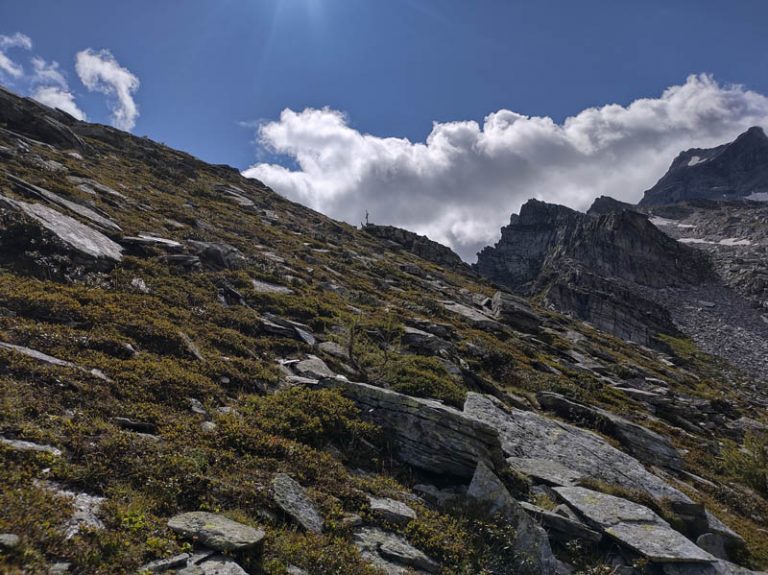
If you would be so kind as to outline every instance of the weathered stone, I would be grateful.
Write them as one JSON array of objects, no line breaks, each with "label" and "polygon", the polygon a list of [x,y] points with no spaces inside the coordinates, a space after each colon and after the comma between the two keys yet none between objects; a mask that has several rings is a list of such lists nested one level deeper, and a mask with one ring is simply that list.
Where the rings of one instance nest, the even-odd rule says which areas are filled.
[{"label": "weathered stone", "polygon": [[553,574],[555,570],[555,560],[545,531],[524,511],[522,507],[510,494],[506,487],[486,464],[481,461],[478,464],[466,496],[487,507],[485,512],[490,516],[501,516],[512,525],[515,531],[514,539],[510,543],[519,562],[517,566],[520,573],[527,573],[539,575]]},{"label": "weathered stone", "polygon": [[320,533],[323,529],[323,519],[302,486],[285,473],[279,473],[272,479],[272,496],[278,506],[296,522],[309,532]]},{"label": "weathered stone", "polygon": [[375,528],[363,528],[355,533],[353,542],[360,551],[362,557],[387,575],[405,575],[409,567],[416,569],[422,572],[438,573],[440,568],[439,564],[398,536]]},{"label": "weathered stone", "polygon": [[10,439],[0,436],[0,444],[8,448],[18,451],[30,451],[50,454],[56,457],[60,457],[62,455],[62,451],[55,447],[22,440],[16,440]]},{"label": "weathered stone", "polygon": [[297,363],[292,366],[294,370],[299,376],[308,378],[319,379],[328,377],[330,378],[336,375],[325,363],[323,360],[316,356],[310,355],[308,358]]},{"label": "weathered stone", "polygon": [[554,491],[575,509],[591,524],[597,527],[620,543],[634,550],[650,561],[662,563],[680,562],[689,563],[711,563],[715,559],[674,529],[649,508],[620,498],[579,487],[557,487]]},{"label": "weathered stone", "polygon": [[293,290],[287,287],[274,284],[265,281],[252,279],[252,287],[256,293],[266,293],[287,295],[288,294],[292,294]]},{"label": "weathered stone", "polygon": [[40,487],[49,491],[61,497],[71,499],[73,510],[73,514],[66,523],[65,538],[70,539],[80,532],[81,528],[104,529],[104,524],[98,516],[101,506],[106,498],[83,493],[78,493],[67,489],[58,483],[46,481],[40,481],[35,483]]},{"label": "weathered stone", "polygon": [[238,551],[255,548],[260,545],[265,535],[264,531],[233,521],[219,514],[204,512],[190,512],[177,515],[168,521],[168,527],[185,538],[193,540],[218,551]]},{"label": "weathered stone", "polygon": [[535,519],[541,523],[551,538],[563,541],[569,541],[575,539],[591,542],[598,542],[602,539],[602,535],[598,532],[586,526],[580,521],[541,508],[526,502],[520,502],[521,507],[530,515]]},{"label": "weathered stone", "polygon": [[224,556],[215,556],[199,564],[200,569],[201,568],[204,575],[248,575],[248,572],[244,569],[236,562]]},{"label": "weathered stone", "polygon": [[539,333],[541,325],[543,321],[541,317],[532,311],[529,304],[520,298],[516,297],[504,292],[499,291],[494,294],[491,305],[495,317],[500,321],[519,331],[530,333]]},{"label": "weathered stone", "polygon": [[370,511],[373,516],[390,523],[404,525],[417,518],[415,511],[405,504],[399,501],[388,498],[378,498],[369,496]]},{"label": "weathered stone", "polygon": [[20,542],[19,536],[14,534],[8,533],[0,533],[0,548],[8,549],[12,549],[18,546]]},{"label": "weathered stone", "polygon": [[502,324],[492,318],[479,310],[475,309],[463,304],[449,301],[443,303],[443,307],[449,311],[461,317],[475,327],[484,330],[494,332],[503,332],[504,328]]},{"label": "weathered stone", "polygon": [[[68,253],[89,263],[99,270],[111,268],[114,264],[122,259],[122,247],[100,232],[52,208],[36,203],[29,203],[0,196],[0,242],[6,250],[15,249],[22,257],[24,251],[31,251],[33,247],[49,250],[54,253]],[[43,241],[42,246],[30,234],[28,230],[37,227],[36,233]]]},{"label": "weathered stone", "polygon": [[646,464],[664,466],[672,469],[679,470],[684,466],[681,454],[672,445],[668,439],[655,432],[602,409],[578,403],[553,392],[539,392],[536,397],[543,408],[553,411],[563,418],[592,427],[619,440],[633,455]]},{"label": "weathered stone", "polygon": [[696,545],[703,549],[715,557],[728,560],[728,554],[726,548],[724,539],[719,535],[712,533],[706,533],[696,538]]},{"label": "weathered stone", "polygon": [[649,472],[634,458],[616,449],[596,434],[538,414],[513,408],[506,408],[493,398],[470,392],[465,400],[464,413],[491,426],[499,432],[505,454],[512,457],[550,460],[585,478],[590,478],[646,492],[653,497],[683,504],[691,504],[690,499],[681,492]]},{"label": "weathered stone", "polygon": [[431,472],[467,478],[473,477],[478,460],[488,461],[495,467],[504,466],[497,432],[488,425],[437,401],[412,397],[369,385],[337,378],[321,380],[321,385],[339,389],[359,406],[364,416],[385,428],[399,458],[406,463]]},{"label": "weathered stone", "polygon": [[169,558],[159,559],[146,564],[139,568],[140,573],[144,572],[159,573],[173,569],[178,569],[187,566],[190,557],[189,553],[183,553]]},{"label": "weathered stone", "polygon": [[544,459],[517,457],[510,457],[505,459],[512,469],[530,477],[536,481],[543,482],[552,485],[562,486],[574,484],[583,477],[583,474],[572,470],[552,460]]},{"label": "weathered stone", "polygon": [[198,257],[203,264],[213,269],[241,269],[246,262],[245,256],[235,247],[225,243],[194,241],[196,240],[188,240],[187,244],[191,252]]},{"label": "weathered stone", "polygon": [[13,183],[15,190],[26,196],[30,196],[36,199],[40,199],[66,209],[88,220],[93,224],[103,229],[118,232],[122,230],[114,221],[104,216],[89,208],[67,199],[45,189],[34,185],[10,174],[6,173],[6,177]]},{"label": "weathered stone", "polygon": [[6,350],[16,352],[41,362],[62,367],[72,368],[91,375],[108,382],[108,378],[98,369],[87,369],[68,361],[62,360],[46,354],[37,350],[22,346],[0,342],[0,350]]},{"label": "weathered stone", "polygon": [[335,342],[331,341],[326,341],[318,344],[318,349],[323,352],[340,359],[348,360],[349,358],[348,350],[339,344]]}]

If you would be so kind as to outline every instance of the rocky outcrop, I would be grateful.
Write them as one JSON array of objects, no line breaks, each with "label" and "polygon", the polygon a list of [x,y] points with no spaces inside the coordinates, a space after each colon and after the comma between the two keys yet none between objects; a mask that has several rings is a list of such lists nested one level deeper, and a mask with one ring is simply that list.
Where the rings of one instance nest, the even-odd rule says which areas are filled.
[{"label": "rocky outcrop", "polygon": [[399,458],[404,462],[426,471],[464,478],[470,478],[474,475],[478,461],[487,461],[492,468],[500,468],[504,465],[498,434],[491,426],[467,414],[433,400],[416,398],[366,384],[351,382],[344,379],[322,379],[322,385],[339,389],[359,406],[364,415],[387,430],[388,436]]},{"label": "rocky outcrop", "polygon": [[514,536],[510,543],[516,559],[516,573],[535,575],[551,575],[555,573],[555,561],[546,532],[527,514],[519,503],[514,499],[501,481],[486,464],[481,461],[478,465],[467,492],[467,496],[480,506],[489,517],[500,517],[514,528]]},{"label": "rocky outcrop", "polygon": [[280,473],[275,476],[272,482],[272,496],[277,505],[289,516],[306,530],[313,533],[322,533],[324,520],[302,486],[286,474]]},{"label": "rocky outcrop", "polygon": [[670,204],[697,199],[719,200],[741,198],[768,193],[768,138],[761,127],[752,127],[730,143],[709,149],[690,149],[680,154],[673,162],[667,173],[651,188],[646,191],[639,205],[648,206]]},{"label": "rocky outcrop", "polygon": [[682,456],[672,445],[668,439],[653,431],[619,416],[602,409],[582,404],[568,399],[558,394],[550,392],[540,392],[536,397],[543,408],[553,411],[563,418],[589,426],[601,432],[616,438],[627,448],[629,452],[645,464],[662,466],[677,470],[682,469],[683,465]]},{"label": "rocky outcrop", "polygon": [[463,409],[466,415],[483,422],[499,432],[505,456],[554,462],[578,475],[579,480],[588,478],[643,492],[658,500],[666,499],[686,510],[691,501],[687,496],[644,468],[639,461],[617,449],[596,434],[546,417],[536,413],[506,407],[491,397],[469,392]]},{"label": "rocky outcrop", "polygon": [[601,196],[596,198],[593,203],[587,211],[587,215],[597,216],[615,213],[619,213],[625,210],[637,211],[637,208],[632,204],[620,201],[608,196]]},{"label": "rocky outcrop", "polygon": [[675,530],[655,513],[646,507],[620,498],[579,487],[560,487],[554,489],[562,499],[588,522],[622,544],[641,554],[644,558],[657,563],[711,563],[716,559]]},{"label": "rocky outcrop", "polygon": [[507,286],[517,291],[525,292],[531,283],[539,276],[549,252],[571,234],[582,220],[584,215],[566,207],[547,203],[536,200],[530,200],[520,208],[520,214],[511,216],[509,225],[501,229],[501,239],[492,247],[486,247],[478,255],[478,260],[474,267],[481,275],[499,284]]},{"label": "rocky outcrop", "polygon": [[469,270],[469,266],[463,262],[459,256],[449,248],[426,237],[404,229],[391,226],[371,224],[367,223],[361,229],[370,235],[387,242],[390,247],[404,249],[423,259],[448,268],[463,269]]},{"label": "rocky outcrop", "polygon": [[122,259],[122,247],[100,232],[50,207],[37,203],[29,203],[16,200],[0,195],[0,259],[3,263],[22,267],[45,277],[80,277],[90,271],[107,271]]},{"label": "rocky outcrop", "polygon": [[649,222],[646,215],[631,210],[609,211],[601,215],[588,215],[532,199],[521,208],[520,215],[512,218],[509,226],[502,229],[502,238],[493,248],[489,247],[479,253],[476,268],[481,274],[517,292],[541,294],[545,303],[627,340],[646,345],[655,345],[657,333],[679,334],[665,308],[643,296],[634,286],[641,286],[656,289],[713,281],[716,277],[705,254],[668,238]]}]

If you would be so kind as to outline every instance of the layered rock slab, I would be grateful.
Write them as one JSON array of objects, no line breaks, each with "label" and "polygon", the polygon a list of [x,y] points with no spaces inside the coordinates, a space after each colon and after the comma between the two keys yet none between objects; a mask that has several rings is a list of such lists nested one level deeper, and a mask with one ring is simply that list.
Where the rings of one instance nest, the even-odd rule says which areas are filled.
[{"label": "layered rock slab", "polygon": [[366,384],[351,382],[340,378],[328,379],[321,380],[321,385],[340,389],[342,393],[356,403],[366,417],[385,428],[399,458],[406,463],[430,472],[445,474],[468,479],[474,475],[478,461],[487,461],[492,468],[500,468],[504,465],[498,433],[488,424],[437,401],[412,397]]},{"label": "layered rock slab", "polygon": [[557,487],[556,493],[589,522],[622,544],[634,550],[651,561],[662,563],[711,563],[716,559],[674,529],[649,508],[627,500],[580,487]]}]

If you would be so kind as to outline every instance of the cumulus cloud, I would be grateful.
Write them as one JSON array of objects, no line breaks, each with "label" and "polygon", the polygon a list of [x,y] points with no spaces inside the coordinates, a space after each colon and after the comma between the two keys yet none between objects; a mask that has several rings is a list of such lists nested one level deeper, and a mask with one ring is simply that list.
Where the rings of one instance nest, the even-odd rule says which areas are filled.
[{"label": "cumulus cloud", "polygon": [[133,98],[133,94],[138,90],[140,83],[138,78],[126,68],[122,67],[108,50],[95,51],[90,48],[77,53],[76,58],[76,70],[79,77],[88,90],[103,93],[114,98],[112,106],[112,123],[115,127],[129,131],[134,127],[139,114],[138,108]]},{"label": "cumulus cloud", "polygon": [[12,35],[0,35],[0,72],[4,73],[14,78],[20,78],[24,73],[23,67],[9,57],[6,53],[7,49],[18,48],[29,50],[33,47],[30,37],[18,32]]},{"label": "cumulus cloud", "polygon": [[284,195],[338,219],[357,224],[368,210],[372,221],[409,228],[455,248],[464,258],[472,261],[477,250],[497,240],[500,229],[529,197],[585,210],[596,196],[609,195],[621,200],[635,202],[662,175],[678,152],[691,147],[708,147],[727,142],[752,125],[768,126],[768,97],[736,85],[722,86],[709,75],[692,75],[684,84],[670,87],[657,98],[638,99],[627,106],[613,105],[587,109],[559,124],[547,117],[529,117],[505,109],[489,114],[481,125],[473,121],[436,123],[424,143],[401,138],[384,138],[356,131],[342,112],[329,109],[284,110],[278,120],[260,125],[259,140],[266,149],[294,160],[297,169],[266,163],[254,164],[243,175],[260,179]]},{"label": "cumulus cloud", "polygon": [[42,58],[36,56],[32,58],[33,72],[30,80],[34,87],[31,97],[42,104],[65,111],[79,120],[87,119],[85,114],[77,105],[74,96],[68,87],[68,83],[57,62],[48,62]]}]

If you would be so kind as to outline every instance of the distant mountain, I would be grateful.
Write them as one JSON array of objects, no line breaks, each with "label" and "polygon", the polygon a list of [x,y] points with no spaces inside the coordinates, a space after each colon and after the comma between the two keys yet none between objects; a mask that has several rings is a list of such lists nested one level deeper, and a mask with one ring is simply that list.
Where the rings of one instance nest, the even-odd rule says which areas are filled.
[{"label": "distant mountain", "polygon": [[683,152],[674,160],[667,173],[650,189],[646,191],[639,205],[644,206],[671,204],[683,201],[704,199],[723,200],[756,197],[761,194],[768,194],[768,138],[761,127],[752,127],[738,137],[733,142],[709,149],[694,148]]}]

